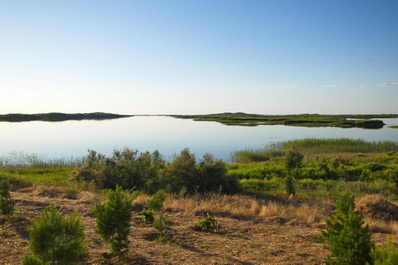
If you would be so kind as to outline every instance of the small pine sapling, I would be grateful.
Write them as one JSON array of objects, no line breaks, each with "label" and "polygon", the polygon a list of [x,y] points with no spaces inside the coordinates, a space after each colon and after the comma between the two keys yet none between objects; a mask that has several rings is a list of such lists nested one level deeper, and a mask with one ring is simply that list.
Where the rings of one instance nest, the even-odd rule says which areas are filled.
[{"label": "small pine sapling", "polygon": [[200,221],[198,227],[203,231],[212,231],[217,232],[218,230],[218,221],[208,213],[207,212],[207,217]]},{"label": "small pine sapling", "polygon": [[131,213],[133,208],[132,199],[128,199],[128,193],[122,190],[121,186],[116,186],[115,191],[111,190],[107,193],[108,200],[102,204],[95,204],[94,208],[94,212],[96,219],[96,233],[100,234],[103,240],[107,243],[111,245],[112,251],[118,255],[121,259],[121,252],[124,248],[128,248],[129,243],[130,223],[132,214]]},{"label": "small pine sapling", "polygon": [[163,206],[163,202],[165,201],[166,197],[166,193],[162,190],[158,190],[156,194],[148,201],[147,205],[149,209],[154,211],[156,212],[160,211],[160,210]]},{"label": "small pine sapling", "polygon": [[296,192],[294,183],[294,179],[291,175],[287,175],[284,180],[284,184],[286,193],[289,195],[295,195]]},{"label": "small pine sapling", "polygon": [[163,232],[167,229],[166,220],[167,222],[167,216],[161,213],[159,213],[157,218],[154,219],[153,223],[153,227],[157,230],[159,231],[159,235],[158,240],[162,242],[166,242],[168,240],[168,236]]},{"label": "small pine sapling", "polygon": [[164,202],[166,198],[166,193],[162,190],[158,190],[158,191],[147,203],[148,208],[136,214],[144,216],[144,222],[148,224],[153,224],[153,223],[155,219],[155,213],[160,211],[163,206],[163,202]]},{"label": "small pine sapling", "polygon": [[3,215],[5,215],[5,216],[8,221],[14,212],[15,205],[15,201],[12,199],[10,194],[11,188],[10,184],[8,180],[4,180],[0,182],[0,209]]},{"label": "small pine sapling", "polygon": [[326,219],[326,231],[322,231],[325,238],[329,245],[329,248],[331,253],[325,263],[332,265],[360,265],[368,263],[373,264],[370,254],[374,245],[371,239],[371,235],[368,226],[364,226],[364,222],[360,214],[354,211],[354,196],[352,196],[347,192],[340,195],[336,203],[337,214]]},{"label": "small pine sapling", "polygon": [[57,210],[54,204],[42,210],[40,216],[32,220],[32,225],[30,231],[30,248],[34,256],[28,254],[24,257],[23,262],[24,265],[41,264],[80,264],[87,255],[87,247],[84,241],[85,236],[84,231],[84,225],[81,221],[81,218],[76,216],[75,212],[68,218],[64,218]]},{"label": "small pine sapling", "polygon": [[398,249],[392,242],[391,235],[387,235],[387,239],[386,243],[380,246],[378,246],[372,249],[371,254],[372,258],[374,262],[374,265],[393,265],[398,264]]}]

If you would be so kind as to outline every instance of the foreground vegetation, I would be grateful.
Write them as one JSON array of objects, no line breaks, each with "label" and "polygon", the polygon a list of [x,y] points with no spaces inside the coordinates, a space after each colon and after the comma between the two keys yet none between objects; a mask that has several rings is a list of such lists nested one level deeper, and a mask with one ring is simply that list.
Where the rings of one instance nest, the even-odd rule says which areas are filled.
[{"label": "foreground vegetation", "polygon": [[282,125],[293,126],[316,127],[329,127],[352,128],[380,129],[385,125],[382,121],[374,119],[381,118],[398,118],[398,114],[361,115],[326,115],[312,114],[290,115],[268,115],[248,114],[238,112],[240,113],[226,113],[202,115],[174,115],[171,117],[186,119],[192,119],[196,121],[212,121],[219,122],[226,125],[254,126],[261,125]]},{"label": "foreground vegetation", "polygon": [[[388,257],[393,260],[397,252],[391,240],[379,248],[380,244],[386,242],[386,235],[398,233],[398,207],[394,204],[398,199],[398,142],[366,142],[361,140],[339,139],[307,139],[278,143],[262,150],[245,150],[232,153],[233,163],[228,164],[208,154],[199,160],[186,148],[167,163],[158,152],[144,153],[129,149],[117,150],[109,158],[91,150],[87,157],[77,163],[57,163],[52,166],[38,161],[31,165],[24,163],[20,166],[6,163],[0,168],[0,180],[7,179],[14,189],[10,196],[15,198],[15,213],[0,220],[0,239],[23,251],[12,256],[0,256],[8,262],[20,263],[28,247],[26,233],[30,228],[30,219],[39,217],[41,209],[49,206],[52,201],[65,216],[76,211],[85,227],[85,244],[88,248],[90,262],[110,264],[123,262],[137,264],[163,263],[184,264],[208,264],[209,259],[216,263],[241,264],[319,264],[328,259],[329,264],[339,264],[339,255],[351,247],[333,250],[331,243],[341,241],[350,244],[342,237],[354,229],[361,232],[362,220],[369,226],[369,233],[364,230],[367,261],[383,264],[384,257],[389,250],[392,254]],[[356,203],[350,206],[352,211],[332,218],[338,196],[345,192],[352,198],[357,197]],[[339,234],[330,231],[326,238],[319,233],[319,228],[328,230],[336,221],[341,223],[352,220],[353,228]],[[4,185],[4,202],[11,199],[7,192],[9,185]],[[115,228],[114,223],[123,218],[123,228]],[[4,254],[10,251],[7,244],[0,244]],[[354,255],[347,264],[353,264]],[[113,251],[104,253],[104,248]],[[80,260],[86,255],[84,250]],[[119,197],[114,194],[124,194]]]}]

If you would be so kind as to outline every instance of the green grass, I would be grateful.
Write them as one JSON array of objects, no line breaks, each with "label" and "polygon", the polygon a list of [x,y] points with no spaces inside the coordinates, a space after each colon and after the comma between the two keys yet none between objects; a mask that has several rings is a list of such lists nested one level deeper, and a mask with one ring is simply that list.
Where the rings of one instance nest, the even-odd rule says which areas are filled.
[{"label": "green grass", "polygon": [[297,148],[299,152],[306,154],[320,154],[347,153],[373,153],[394,152],[398,152],[398,142],[390,141],[383,141],[373,142],[360,139],[336,138],[323,139],[313,138],[306,138],[308,139],[294,140],[274,143],[267,147],[262,149],[249,149],[237,151],[231,154],[231,160],[234,162],[242,163],[266,161],[278,158],[282,156],[293,146]]},{"label": "green grass", "polygon": [[245,149],[247,150],[242,150],[234,152],[231,156],[231,160],[234,162],[246,163],[249,162],[259,162],[271,160],[271,159],[284,156],[285,152],[280,150],[268,149]]},{"label": "green grass", "polygon": [[19,185],[28,186],[35,184],[54,185],[62,185],[66,182],[69,177],[69,175],[75,168],[8,168],[4,169],[0,169],[0,180],[4,179],[8,179],[11,183]]},{"label": "green grass", "polygon": [[[398,200],[395,184],[387,180],[363,181],[328,180],[316,179],[300,179],[295,181],[296,194],[301,197],[324,198],[322,199],[336,200],[339,194],[347,190],[355,196],[360,196],[368,194],[380,194],[392,200]],[[283,178],[273,178],[271,179],[242,179],[241,182],[243,191],[251,193],[256,193],[260,192],[274,196],[277,196],[285,191]]]},{"label": "green grass", "polygon": [[296,146],[300,152],[317,153],[327,153],[350,152],[356,152],[369,153],[398,151],[398,142],[388,141],[367,141],[360,139],[336,138],[324,139],[310,138],[299,140],[292,140],[284,142],[276,143],[273,147],[274,149],[287,150],[292,146]]}]

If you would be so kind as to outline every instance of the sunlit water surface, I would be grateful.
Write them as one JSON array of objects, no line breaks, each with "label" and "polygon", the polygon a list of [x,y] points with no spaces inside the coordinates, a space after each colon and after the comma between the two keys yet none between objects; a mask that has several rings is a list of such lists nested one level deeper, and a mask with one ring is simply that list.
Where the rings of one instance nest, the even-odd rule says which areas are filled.
[{"label": "sunlit water surface", "polygon": [[286,126],[279,125],[250,127],[236,126],[228,126],[215,122],[197,122],[189,120],[157,116],[134,116],[136,117],[101,121],[86,121],[44,122],[39,121],[18,123],[0,122],[0,156],[6,157],[12,154],[22,153],[27,154],[36,154],[43,159],[64,158],[68,159],[72,157],[79,158],[87,155],[87,150],[95,150],[105,155],[111,155],[114,149],[121,149],[125,147],[137,149],[141,152],[158,150],[166,160],[172,159],[173,155],[178,153],[183,149],[187,147],[199,157],[208,152],[219,158],[229,161],[232,151],[250,148],[255,149],[262,148],[276,142],[294,139],[311,138],[339,138],[343,137],[373,141],[389,140],[398,141],[398,129],[388,128],[389,125],[398,125],[398,119],[382,119],[388,125],[382,129],[377,130],[329,128],[313,128]]}]

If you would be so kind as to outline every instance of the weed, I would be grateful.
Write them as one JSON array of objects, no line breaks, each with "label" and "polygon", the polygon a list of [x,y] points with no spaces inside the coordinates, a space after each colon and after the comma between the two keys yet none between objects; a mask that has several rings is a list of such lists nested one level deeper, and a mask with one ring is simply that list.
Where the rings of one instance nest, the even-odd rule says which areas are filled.
[{"label": "weed", "polygon": [[218,221],[208,213],[207,212],[207,217],[200,221],[199,222],[198,227],[203,231],[210,231],[217,232],[218,230]]}]

